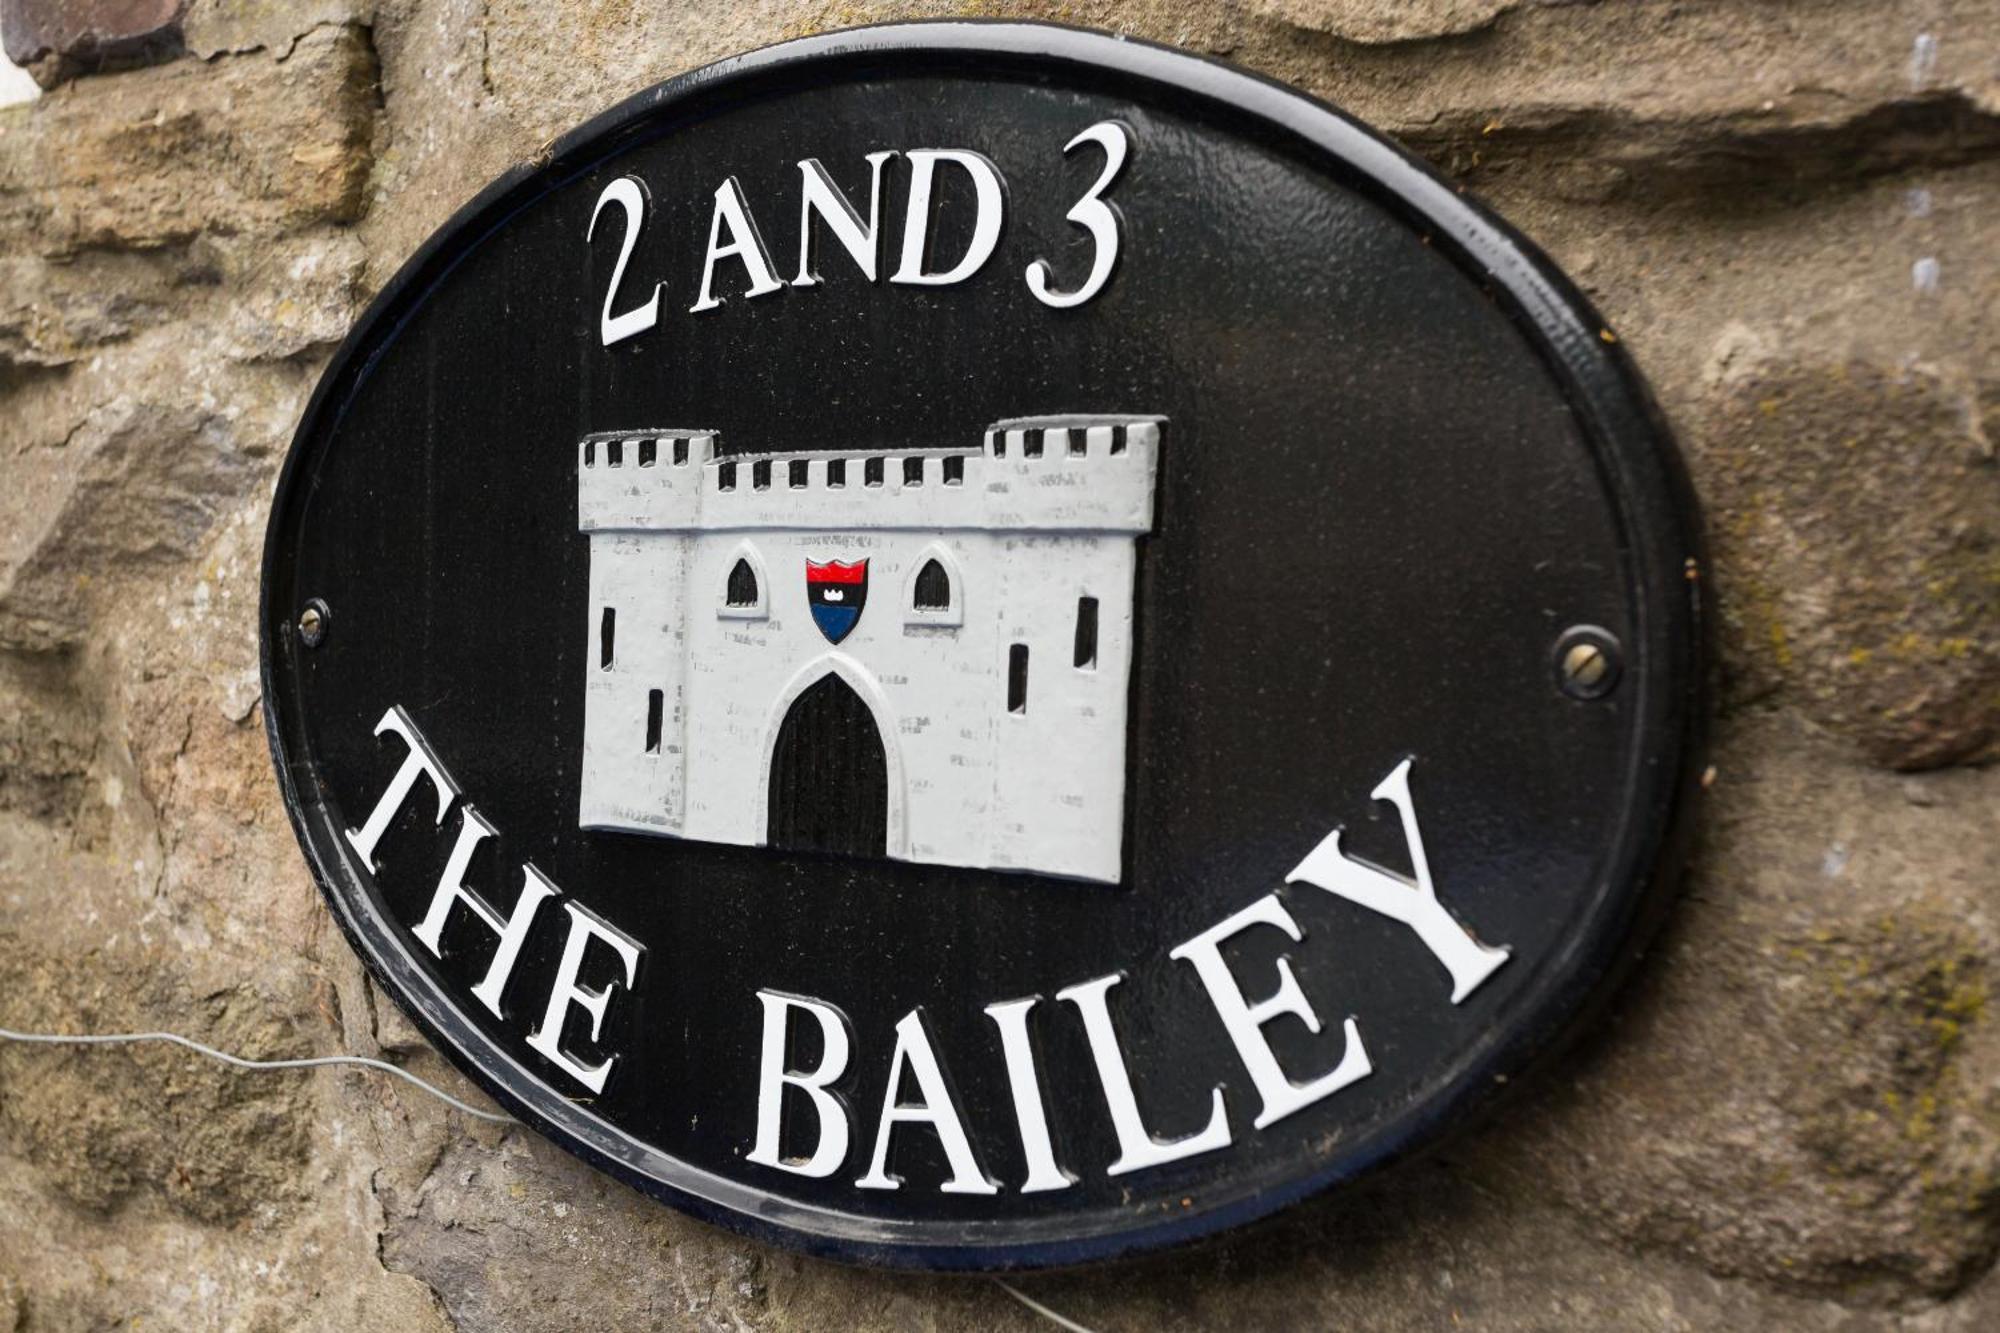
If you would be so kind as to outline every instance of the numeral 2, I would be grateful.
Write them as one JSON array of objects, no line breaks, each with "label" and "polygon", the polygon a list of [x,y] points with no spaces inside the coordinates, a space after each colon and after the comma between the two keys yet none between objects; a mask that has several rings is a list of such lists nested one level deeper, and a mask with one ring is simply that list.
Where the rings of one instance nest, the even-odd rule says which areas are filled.
[{"label": "numeral 2", "polygon": [[607,204],[617,203],[623,208],[625,224],[622,241],[602,308],[600,331],[602,345],[607,346],[655,327],[658,321],[663,283],[655,285],[650,300],[622,313],[614,314],[613,308],[649,202],[649,196],[643,181],[628,175],[610,182],[598,197],[586,235],[586,243],[593,239],[597,223]]}]

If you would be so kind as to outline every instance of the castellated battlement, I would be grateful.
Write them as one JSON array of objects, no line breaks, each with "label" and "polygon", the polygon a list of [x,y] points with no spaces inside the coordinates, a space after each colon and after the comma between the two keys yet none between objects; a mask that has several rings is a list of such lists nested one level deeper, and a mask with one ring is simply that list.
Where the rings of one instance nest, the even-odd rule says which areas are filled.
[{"label": "castellated battlement", "polygon": [[966,446],[848,449],[721,455],[715,431],[651,429],[591,433],[577,444],[579,527],[586,532],[692,532],[770,528],[844,530],[951,529],[1142,534],[1151,527],[1161,419],[1156,417],[1064,415],[1008,419],[988,426],[978,443]]}]

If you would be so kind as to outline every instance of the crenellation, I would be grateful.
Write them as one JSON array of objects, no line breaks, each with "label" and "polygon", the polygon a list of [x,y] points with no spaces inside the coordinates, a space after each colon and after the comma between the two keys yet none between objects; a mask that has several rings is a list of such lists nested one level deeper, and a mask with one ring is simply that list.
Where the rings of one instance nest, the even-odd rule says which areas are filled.
[{"label": "crenellation", "polygon": [[583,531],[686,531],[811,526],[884,529],[952,527],[1139,532],[1150,522],[1159,433],[1156,417],[1042,417],[993,423],[973,445],[723,453],[715,431],[604,432],[584,437],[579,446],[579,524]]}]

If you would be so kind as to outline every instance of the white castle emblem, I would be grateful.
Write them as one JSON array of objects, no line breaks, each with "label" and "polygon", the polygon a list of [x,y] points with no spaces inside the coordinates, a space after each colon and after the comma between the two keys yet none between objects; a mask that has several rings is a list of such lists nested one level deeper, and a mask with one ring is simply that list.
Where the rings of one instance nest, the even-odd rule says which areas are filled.
[{"label": "white castle emblem", "polygon": [[590,537],[590,609],[579,825],[739,845],[771,845],[1117,882],[1120,877],[1137,538],[1151,530],[1161,418],[1065,416],[1000,421],[975,446],[719,456],[713,431],[651,430],[592,433],[578,442],[579,526]]}]

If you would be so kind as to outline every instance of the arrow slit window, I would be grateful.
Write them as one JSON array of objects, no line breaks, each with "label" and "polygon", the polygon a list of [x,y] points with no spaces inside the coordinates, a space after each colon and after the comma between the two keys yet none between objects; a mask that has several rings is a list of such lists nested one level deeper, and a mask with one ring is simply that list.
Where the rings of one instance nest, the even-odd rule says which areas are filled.
[{"label": "arrow slit window", "polygon": [[1096,664],[1098,640],[1098,598],[1083,595],[1078,600],[1074,644],[1073,664],[1076,668],[1085,670],[1094,669]]}]

